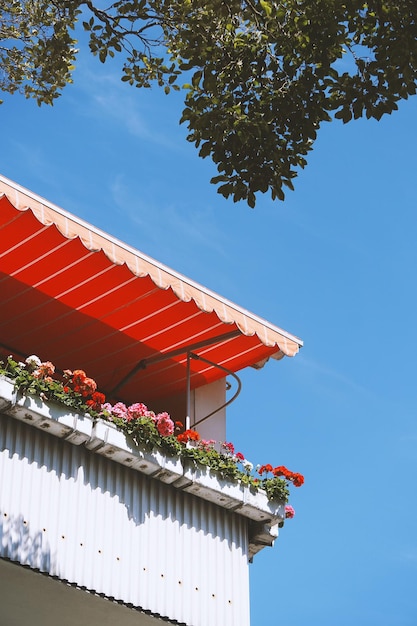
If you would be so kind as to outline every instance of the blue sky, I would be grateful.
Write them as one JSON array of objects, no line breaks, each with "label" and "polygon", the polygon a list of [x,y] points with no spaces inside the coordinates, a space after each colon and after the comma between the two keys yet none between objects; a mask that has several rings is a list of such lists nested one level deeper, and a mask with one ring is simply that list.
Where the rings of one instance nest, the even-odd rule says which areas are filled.
[{"label": "blue sky", "polygon": [[417,342],[415,270],[417,263],[417,193],[416,182],[417,98],[400,104],[398,112],[380,121],[334,122],[323,126],[307,165],[283,204],[259,196],[256,210],[222,199],[208,181],[215,171],[211,162],[199,159],[193,146],[185,141],[186,129],[178,125],[182,94],[165,95],[156,89],[141,91],[120,83],[115,67],[104,67],[87,55],[81,55],[74,80],[53,108],[41,108],[19,96],[7,97],[0,109],[2,136],[0,173],[301,338],[306,345],[295,358],[269,362],[262,371],[242,371],[243,391],[228,411],[228,437],[253,463],[283,464],[306,475],[305,485],[291,494],[297,517],[287,522],[273,548],[261,551],[251,566],[252,626],[335,626],[416,626],[417,538],[417,440],[415,362]]}]

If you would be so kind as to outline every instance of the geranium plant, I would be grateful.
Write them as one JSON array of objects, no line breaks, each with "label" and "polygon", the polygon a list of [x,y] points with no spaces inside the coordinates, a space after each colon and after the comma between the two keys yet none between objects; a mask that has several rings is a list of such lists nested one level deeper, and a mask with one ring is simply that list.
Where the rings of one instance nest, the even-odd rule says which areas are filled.
[{"label": "geranium plant", "polygon": [[[5,362],[0,361],[0,374],[14,381],[15,388],[24,395],[38,395],[41,399],[58,402],[74,411],[88,414],[94,419],[100,418],[110,421],[132,438],[135,443],[144,447],[150,451],[158,449],[169,455],[180,457],[183,463],[188,462],[196,467],[205,466],[218,473],[222,478],[239,482],[255,491],[263,489],[270,501],[288,502],[290,483],[297,488],[304,483],[304,477],[300,474],[289,470],[284,466],[261,465],[256,467],[256,474],[251,462],[240,452],[236,452],[232,442],[217,442],[213,440],[202,440],[198,432],[192,429],[184,430],[183,422],[174,422],[167,412],[155,413],[142,403],[138,402],[128,406],[122,402],[118,402],[113,405],[106,401],[105,395],[97,390],[97,383],[82,370],[65,370],[60,378],[56,375],[54,366],[50,361],[43,362],[35,355],[31,355],[23,362],[18,362],[10,355]],[[286,504],[285,517],[292,518],[296,514],[292,506]]]}]

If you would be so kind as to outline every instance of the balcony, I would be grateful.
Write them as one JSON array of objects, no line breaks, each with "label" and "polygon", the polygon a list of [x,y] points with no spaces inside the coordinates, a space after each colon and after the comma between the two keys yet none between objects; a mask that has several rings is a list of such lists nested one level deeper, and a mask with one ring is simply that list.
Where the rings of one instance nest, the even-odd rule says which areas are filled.
[{"label": "balcony", "polygon": [[248,624],[248,562],[262,548],[273,543],[278,535],[278,525],[284,521],[284,503],[271,503],[264,492],[255,493],[247,486],[223,479],[203,466],[196,468],[174,457],[140,447],[110,422],[70,412],[58,404],[43,401],[37,396],[17,395],[12,381],[2,377],[0,381],[0,456],[2,483],[0,494],[1,537],[1,557],[121,604],[140,612],[191,625],[213,624],[213,613],[217,624]]},{"label": "balcony", "polygon": [[[243,476],[231,478],[174,451],[143,445],[111,422],[55,403],[43,395],[17,393],[12,380],[0,377],[0,574],[2,578],[2,615],[7,623],[36,626],[62,626],[108,624],[151,626],[164,622],[197,626],[249,626],[249,562],[263,547],[272,545],[285,516],[284,504]],[[0,175],[0,279],[3,285],[0,306],[0,355],[21,359],[34,352],[51,359],[62,376],[65,367],[84,366],[111,401],[144,402],[158,411],[166,411],[187,430],[196,426],[204,439],[226,440],[227,379],[246,366],[261,369],[269,359],[279,360],[296,355],[303,341],[117,240]]]}]

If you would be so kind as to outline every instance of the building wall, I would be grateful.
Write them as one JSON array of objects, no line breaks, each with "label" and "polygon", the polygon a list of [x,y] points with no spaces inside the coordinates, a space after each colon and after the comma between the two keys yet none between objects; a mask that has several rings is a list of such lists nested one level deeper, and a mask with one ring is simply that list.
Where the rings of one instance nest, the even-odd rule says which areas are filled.
[{"label": "building wall", "polygon": [[0,557],[7,558],[99,593],[192,626],[248,626],[249,620],[248,547],[248,522],[245,518],[91,452],[81,445],[73,445],[5,415],[0,415]]},{"label": "building wall", "polygon": [[[192,427],[197,423],[195,427],[198,431],[203,439],[213,439],[223,443],[226,439],[226,411],[223,406],[226,402],[226,377],[213,383],[201,386],[191,392],[190,422]],[[187,402],[186,393],[182,393],[171,397],[165,397],[159,403],[155,401],[152,405],[152,410],[169,412],[174,421],[182,421],[184,425],[187,411]],[[217,411],[210,418],[203,419],[213,411]],[[204,419],[201,423],[197,422]]]},{"label": "building wall", "polygon": [[[213,383],[195,389],[192,393],[192,399],[191,424],[196,423],[196,427],[202,438],[208,440],[213,439],[219,442],[224,442],[226,439],[226,413],[225,408],[217,409],[225,404],[226,400],[226,379],[224,378]],[[213,411],[217,412],[207,419],[203,419]],[[204,420],[200,424],[199,420]]]}]

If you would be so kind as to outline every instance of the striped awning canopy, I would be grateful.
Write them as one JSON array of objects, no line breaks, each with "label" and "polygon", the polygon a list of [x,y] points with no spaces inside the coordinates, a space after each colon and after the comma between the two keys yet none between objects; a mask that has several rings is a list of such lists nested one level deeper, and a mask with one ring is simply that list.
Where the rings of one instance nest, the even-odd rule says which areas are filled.
[{"label": "striped awning canopy", "polygon": [[210,364],[207,360],[234,372],[248,366],[261,367],[269,357],[279,358],[296,355],[302,343],[300,339],[263,320],[39,197],[0,175],[0,340],[3,355],[10,352],[19,357],[33,353],[63,369],[82,368],[98,382],[100,390],[108,394],[114,391],[127,402],[142,401],[174,395],[185,390],[187,353],[191,351],[205,359],[191,359],[191,387],[195,388],[225,376],[224,371]]}]

